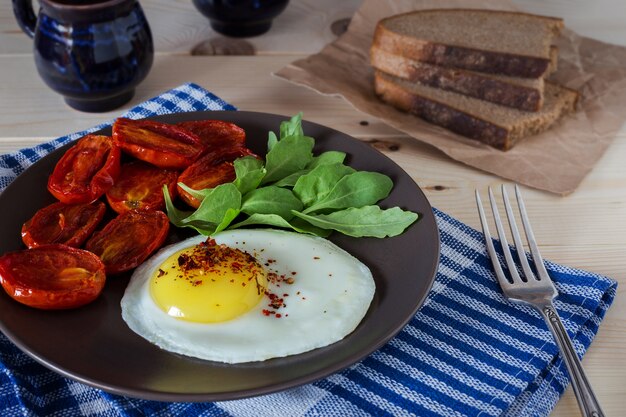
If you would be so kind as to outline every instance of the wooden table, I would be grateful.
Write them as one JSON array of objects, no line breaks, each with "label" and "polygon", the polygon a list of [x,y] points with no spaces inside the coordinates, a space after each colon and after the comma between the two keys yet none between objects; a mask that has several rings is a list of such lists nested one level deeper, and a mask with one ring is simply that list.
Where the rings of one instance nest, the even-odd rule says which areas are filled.
[{"label": "wooden table", "polygon": [[[196,12],[190,0],[143,0],[142,4],[152,28],[157,52],[154,65],[147,79],[140,85],[130,106],[185,82],[192,81],[206,88],[241,109],[290,115],[302,110],[306,119],[338,129],[370,144],[394,160],[411,175],[425,192],[432,205],[474,227],[479,227],[474,201],[474,189],[485,191],[487,186],[501,184],[502,179],[452,161],[441,153],[355,110],[340,98],[324,96],[272,76],[273,72],[294,60],[315,52],[336,37],[345,22],[359,5],[359,0],[293,0],[267,35],[242,41],[226,40],[211,30],[206,19]],[[612,277],[621,283],[617,297],[583,363],[607,415],[620,416],[626,408],[626,215],[626,128],[622,130],[612,145],[575,193],[564,198],[531,189],[524,190],[527,205],[544,258],[560,263],[592,271]],[[0,4],[0,150],[4,153],[35,144],[112,119],[123,109],[101,114],[80,113],[67,107],[59,96],[47,88],[39,78],[34,66],[31,40],[18,29],[8,1]],[[626,44],[626,10],[620,0],[552,0],[548,1],[518,0],[519,6],[529,12],[564,17],[567,25],[581,34],[609,42]],[[555,409],[553,416],[573,416],[580,412],[570,387]],[[246,53],[256,51],[254,55],[209,55],[205,54]],[[193,50],[206,55],[193,55]]]}]

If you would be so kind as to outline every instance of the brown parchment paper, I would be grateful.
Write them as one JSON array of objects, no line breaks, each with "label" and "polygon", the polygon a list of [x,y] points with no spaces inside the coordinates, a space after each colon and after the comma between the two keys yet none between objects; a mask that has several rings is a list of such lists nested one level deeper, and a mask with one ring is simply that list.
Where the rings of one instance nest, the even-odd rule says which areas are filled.
[{"label": "brown parchment paper", "polygon": [[292,63],[275,74],[292,82],[307,86],[323,94],[340,95],[359,110],[377,118],[419,140],[434,146],[455,160],[525,185],[563,195],[573,192],[605,151],[626,120],[626,48],[583,37],[566,28],[558,41],[559,53],[558,71],[550,78],[563,85],[577,90],[582,94],[577,113],[565,118],[546,132],[520,141],[512,150],[504,152],[458,135],[397,110],[379,101],[373,90],[373,71],[369,64],[369,51],[376,23],[382,18],[411,10],[434,8],[478,8],[508,10],[520,10],[507,0],[366,0],[353,17],[346,33],[317,54]]}]

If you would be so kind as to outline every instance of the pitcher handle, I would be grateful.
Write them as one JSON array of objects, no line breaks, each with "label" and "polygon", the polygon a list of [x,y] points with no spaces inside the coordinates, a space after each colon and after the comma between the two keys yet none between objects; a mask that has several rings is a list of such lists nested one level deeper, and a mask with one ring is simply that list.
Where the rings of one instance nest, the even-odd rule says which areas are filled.
[{"label": "pitcher handle", "polygon": [[32,0],[12,0],[14,14],[18,23],[20,27],[29,37],[33,38],[35,30],[37,19],[32,6]]}]

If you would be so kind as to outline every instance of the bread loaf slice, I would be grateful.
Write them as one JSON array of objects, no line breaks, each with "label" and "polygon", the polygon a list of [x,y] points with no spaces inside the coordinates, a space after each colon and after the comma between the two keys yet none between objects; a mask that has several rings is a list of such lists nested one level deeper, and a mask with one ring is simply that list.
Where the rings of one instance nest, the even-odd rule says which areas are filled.
[{"label": "bread loaf slice", "polygon": [[563,27],[562,19],[515,12],[472,9],[431,9],[399,14],[382,20],[378,23],[374,37],[374,44],[390,53],[436,65],[527,78],[538,78],[544,76],[550,69],[556,54],[551,52],[553,39],[559,35]]},{"label": "bread loaf slice", "polygon": [[578,97],[578,92],[547,82],[545,83],[543,108],[538,112],[527,112],[505,107],[463,95],[414,83],[377,71],[375,75],[375,90],[382,100],[401,110],[406,111],[461,135],[475,139],[502,150],[508,150],[522,138],[542,132],[548,128],[562,116],[574,111]]},{"label": "bread loaf slice", "polygon": [[544,83],[543,78],[522,78],[480,73],[466,70],[442,67],[418,61],[390,53],[377,46],[373,45],[370,51],[370,62],[373,67],[388,74],[413,82],[417,82],[432,87],[455,92],[502,105],[527,111],[538,111],[543,103],[543,95]]}]

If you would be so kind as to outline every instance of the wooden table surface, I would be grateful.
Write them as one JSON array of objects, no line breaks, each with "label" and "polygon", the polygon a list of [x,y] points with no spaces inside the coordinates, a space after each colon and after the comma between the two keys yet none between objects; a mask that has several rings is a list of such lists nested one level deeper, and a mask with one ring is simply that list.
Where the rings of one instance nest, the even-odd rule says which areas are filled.
[{"label": "wooden table surface", "polygon": [[[474,227],[480,228],[474,202],[474,188],[485,192],[487,187],[502,184],[502,179],[452,161],[440,152],[413,139],[356,110],[340,98],[323,96],[270,75],[292,61],[316,52],[335,38],[360,3],[356,0],[292,0],[287,10],[277,19],[271,31],[261,37],[237,40],[223,38],[211,30],[206,19],[196,12],[190,0],[142,0],[142,4],[152,29],[157,51],[155,61],[149,76],[138,88],[133,100],[126,108],[188,81],[197,83],[241,109],[291,115],[302,109],[305,119],[335,128],[370,144],[394,160],[413,177],[426,194],[432,205]],[[530,189],[524,190],[528,210],[544,257],[556,262],[610,276],[620,282],[617,296],[583,362],[607,416],[622,416],[626,408],[626,198],[626,129],[624,128],[575,193],[564,197]],[[0,3],[0,152],[4,153],[32,145],[112,119],[125,109],[99,114],[80,113],[67,107],[59,96],[47,88],[38,76],[33,61],[31,40],[20,31],[13,17],[10,1]],[[609,42],[626,45],[626,9],[620,0],[517,0],[519,7],[530,12],[563,17],[567,25],[581,34]],[[552,415],[557,416],[580,415],[572,390],[569,388]]]}]

